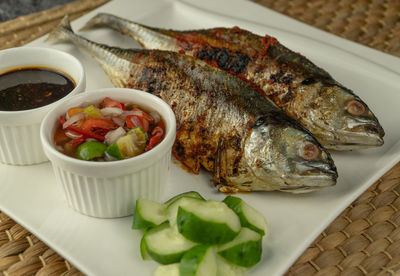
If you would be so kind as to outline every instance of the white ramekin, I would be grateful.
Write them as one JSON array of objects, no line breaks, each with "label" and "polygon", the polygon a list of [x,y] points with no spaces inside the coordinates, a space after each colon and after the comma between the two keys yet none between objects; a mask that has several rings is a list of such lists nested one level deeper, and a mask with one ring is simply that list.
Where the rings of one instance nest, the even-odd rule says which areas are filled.
[{"label": "white ramekin", "polygon": [[44,154],[40,140],[39,130],[41,121],[47,112],[59,102],[71,96],[84,91],[86,83],[84,69],[81,63],[73,56],[69,54],[55,49],[35,47],[19,47],[0,51],[0,74],[16,68],[33,67],[48,67],[65,73],[71,77],[75,81],[76,86],[68,95],[53,103],[42,107],[28,110],[16,111],[0,111],[0,162],[12,165],[29,165],[44,162],[48,160]]},{"label": "white ramekin", "polygon": [[[40,134],[44,151],[51,162],[58,182],[64,190],[67,202],[72,208],[86,215],[103,218],[111,218],[131,215],[134,211],[136,200],[142,197],[151,200],[160,200],[166,178],[168,173],[171,156],[171,149],[175,139],[176,123],[174,114],[169,106],[159,98],[151,94],[133,89],[117,88],[106,88],[74,96],[57,106],[45,116],[41,126]],[[53,141],[53,136],[57,122],[60,116],[66,113],[69,107],[78,106],[85,104],[99,103],[104,97],[109,97],[125,103],[134,103],[148,110],[153,110],[158,112],[165,122],[166,130],[165,136],[161,143],[149,151],[132,158],[118,161],[102,162],[84,161],[67,156],[55,149]]]}]

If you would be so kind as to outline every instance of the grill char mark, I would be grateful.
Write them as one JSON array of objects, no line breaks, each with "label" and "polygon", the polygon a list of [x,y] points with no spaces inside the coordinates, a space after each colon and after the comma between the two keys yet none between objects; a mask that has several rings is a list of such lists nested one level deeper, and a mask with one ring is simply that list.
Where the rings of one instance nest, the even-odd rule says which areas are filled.
[{"label": "grill char mark", "polygon": [[250,62],[250,58],[246,55],[238,51],[231,51],[225,48],[217,48],[207,47],[199,50],[195,52],[195,57],[214,65],[216,65],[223,70],[232,72],[235,74],[243,74],[246,72],[246,68],[249,62]]}]

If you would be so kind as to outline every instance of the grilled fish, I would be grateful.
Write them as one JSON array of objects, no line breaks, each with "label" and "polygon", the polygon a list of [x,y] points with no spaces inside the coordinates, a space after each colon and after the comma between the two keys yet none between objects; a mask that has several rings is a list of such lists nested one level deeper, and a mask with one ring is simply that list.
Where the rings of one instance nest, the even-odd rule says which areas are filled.
[{"label": "grilled fish", "polygon": [[185,31],[178,31],[154,28],[146,26],[109,14],[98,14],[83,27],[84,30],[100,26],[107,26],[132,37],[140,43],[144,48],[174,51],[187,54],[205,61],[232,74],[247,80],[262,90],[266,96],[282,109],[285,113],[295,119],[312,133],[325,148],[339,150],[348,150],[378,146],[383,144],[384,131],[375,116],[365,103],[349,89],[337,82],[324,70],[318,67],[305,57],[290,50],[281,44],[274,38],[267,35],[262,37],[237,27],[231,28],[220,28]]},{"label": "grilled fish", "polygon": [[68,18],[64,18],[60,26],[50,33],[48,40],[66,40],[72,42],[95,58],[101,65],[115,86],[145,90],[160,97],[172,107],[177,119],[177,133],[173,151],[174,156],[195,173],[199,173],[201,166],[214,173],[213,181],[221,192],[277,190],[296,193],[309,191],[336,184],[337,173],[334,163],[329,154],[309,132],[273,104],[266,100],[254,89],[249,86],[242,80],[204,62],[179,53],[159,50],[123,49],[93,42],[75,34],[69,24]]}]

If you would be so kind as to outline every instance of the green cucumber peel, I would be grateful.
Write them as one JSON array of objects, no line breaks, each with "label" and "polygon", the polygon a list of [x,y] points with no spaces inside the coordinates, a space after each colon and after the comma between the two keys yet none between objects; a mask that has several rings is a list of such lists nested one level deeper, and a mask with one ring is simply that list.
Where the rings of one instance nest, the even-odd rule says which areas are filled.
[{"label": "green cucumber peel", "polygon": [[232,240],[236,237],[239,232],[235,231],[229,227],[226,223],[222,223],[210,221],[206,221],[195,214],[187,211],[179,205],[177,217],[177,224],[179,232],[188,239],[194,242],[211,245],[214,244],[222,244],[228,242]]},{"label": "green cucumber peel", "polygon": [[146,244],[145,244],[144,240],[144,236],[143,236],[140,243],[140,250],[141,256],[143,260],[152,260],[152,258],[149,254],[147,250]]},{"label": "green cucumber peel", "polygon": [[185,253],[182,258],[179,267],[179,276],[209,276],[216,275],[217,267],[216,260],[216,256],[214,251],[211,246],[205,245],[199,245],[194,247]]},{"label": "green cucumber peel", "polygon": [[143,249],[144,253],[148,253],[151,258],[159,263],[164,265],[179,262],[184,253],[185,253],[196,244],[188,240],[184,237],[175,229],[169,226],[169,222],[165,222],[165,223],[150,229],[144,234],[143,239]]},{"label": "green cucumber peel", "polygon": [[248,268],[256,264],[261,260],[262,250],[262,236],[258,233],[250,229],[243,227],[238,236],[232,241],[228,243],[221,246],[218,251],[218,254],[223,257],[227,261],[239,266]]},{"label": "green cucumber peel", "polygon": [[193,204],[200,201],[206,201],[201,199],[193,197],[182,196],[178,198],[177,198],[171,203],[168,205],[167,210],[167,215],[171,226],[176,224],[177,215],[179,206],[181,206],[189,204]]},{"label": "green cucumber peel", "polygon": [[250,206],[244,201],[241,198],[233,196],[227,196],[223,201],[226,205],[234,211],[238,215],[242,227],[246,227],[262,235],[266,235],[265,234],[267,227],[266,221],[264,217],[261,213]]},{"label": "green cucumber peel", "polygon": [[145,199],[138,199],[136,202],[136,207],[134,215],[134,221],[133,219],[132,229],[145,229],[152,228],[163,223],[167,220],[166,205],[160,203]]},{"label": "green cucumber peel", "polygon": [[177,195],[171,198],[165,202],[163,203],[169,206],[170,205],[174,203],[179,199],[183,197],[188,197],[200,199],[205,201],[205,200],[198,192],[194,191],[189,191]]},{"label": "green cucumber peel", "polygon": [[261,240],[259,241],[249,241],[242,244],[239,244],[233,247],[228,250],[218,252],[223,258],[239,266],[246,267],[250,267],[255,265],[261,260],[262,246]]}]

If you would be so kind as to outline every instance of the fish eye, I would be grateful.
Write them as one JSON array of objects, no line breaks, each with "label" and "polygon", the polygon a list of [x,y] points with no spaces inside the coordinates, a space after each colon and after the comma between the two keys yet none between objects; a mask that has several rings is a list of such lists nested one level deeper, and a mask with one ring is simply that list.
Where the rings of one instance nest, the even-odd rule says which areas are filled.
[{"label": "fish eye", "polygon": [[310,85],[316,82],[316,80],[314,78],[310,77],[311,78],[307,78],[302,81],[302,84],[305,85]]},{"label": "fish eye", "polygon": [[259,118],[255,121],[254,126],[257,127],[262,126],[260,125],[264,124],[266,118],[265,117],[261,117]]},{"label": "fish eye", "polygon": [[347,112],[351,114],[352,115],[356,115],[356,116],[364,114],[366,110],[366,108],[364,104],[356,100],[352,100],[347,103],[346,108]]},{"label": "fish eye", "polygon": [[308,143],[299,148],[299,156],[306,160],[313,160],[319,157],[321,152],[320,151],[319,147],[317,145],[310,143]]}]

